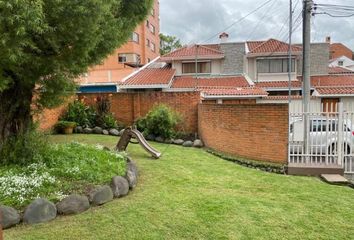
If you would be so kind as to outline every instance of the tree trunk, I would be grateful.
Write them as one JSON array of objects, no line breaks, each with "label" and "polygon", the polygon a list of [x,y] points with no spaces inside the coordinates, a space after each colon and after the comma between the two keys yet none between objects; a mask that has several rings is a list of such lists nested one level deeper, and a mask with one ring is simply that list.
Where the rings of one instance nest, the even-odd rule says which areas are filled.
[{"label": "tree trunk", "polygon": [[32,123],[31,108],[32,101],[33,97],[33,92],[34,86],[24,85],[20,81],[16,81],[11,87],[0,93],[0,149],[3,144],[9,137],[13,136],[17,136],[26,133],[30,128]]}]

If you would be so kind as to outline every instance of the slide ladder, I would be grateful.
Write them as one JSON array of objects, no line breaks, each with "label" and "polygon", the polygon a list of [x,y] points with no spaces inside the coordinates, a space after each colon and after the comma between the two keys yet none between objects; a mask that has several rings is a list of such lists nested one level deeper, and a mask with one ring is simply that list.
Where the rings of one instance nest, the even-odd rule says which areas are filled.
[{"label": "slide ladder", "polygon": [[125,151],[127,147],[130,142],[132,137],[136,138],[138,142],[146,151],[152,155],[152,157],[156,158],[156,159],[160,158],[161,154],[161,153],[148,144],[148,143],[142,134],[137,130],[130,127],[129,127],[125,129],[116,146],[116,150],[121,151]]}]

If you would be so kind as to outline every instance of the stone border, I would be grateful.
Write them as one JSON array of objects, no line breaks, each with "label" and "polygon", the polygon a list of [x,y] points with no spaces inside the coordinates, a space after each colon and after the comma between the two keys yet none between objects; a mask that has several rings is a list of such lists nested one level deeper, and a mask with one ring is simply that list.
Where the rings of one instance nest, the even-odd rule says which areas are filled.
[{"label": "stone border", "polygon": [[32,201],[25,209],[24,213],[20,214],[17,210],[11,207],[0,205],[1,219],[0,223],[3,229],[7,229],[15,226],[21,222],[28,224],[34,224],[48,222],[60,215],[73,215],[81,213],[88,210],[91,207],[99,206],[111,201],[115,198],[120,198],[125,196],[136,187],[138,179],[138,169],[135,163],[128,156],[127,161],[127,168],[125,176],[116,176],[112,177],[111,184],[109,185],[98,186],[89,193],[88,196],[75,194],[71,194],[55,204],[44,198],[39,198]]},{"label": "stone border", "polygon": [[[202,141],[203,140],[197,139],[192,140],[174,139],[164,139],[163,137],[159,136],[155,137],[154,135],[148,135],[145,140],[154,141],[160,143],[162,143],[180,145],[184,147],[191,147],[202,148],[204,145]],[[100,127],[88,128],[84,128],[80,126],[77,126],[74,131],[74,133],[81,134],[81,133],[86,134],[99,134],[115,136],[122,136],[123,133],[125,129],[117,130],[119,129],[104,129]]]},{"label": "stone border", "polygon": [[273,163],[262,162],[258,162],[254,160],[249,160],[232,156],[223,154],[223,153],[216,151],[212,149],[207,149],[206,151],[211,154],[218,157],[228,161],[230,161],[245,167],[251,168],[267,172],[279,174],[286,174],[286,165],[277,164]]}]

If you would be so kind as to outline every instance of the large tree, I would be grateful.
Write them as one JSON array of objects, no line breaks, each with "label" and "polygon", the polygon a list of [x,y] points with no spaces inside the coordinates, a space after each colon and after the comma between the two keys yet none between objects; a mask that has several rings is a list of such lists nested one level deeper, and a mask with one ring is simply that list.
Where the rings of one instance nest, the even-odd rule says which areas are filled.
[{"label": "large tree", "polygon": [[66,95],[73,93],[75,86],[74,80],[81,74],[87,71],[88,67],[99,63],[116,48],[127,40],[138,23],[144,20],[152,6],[152,0],[0,0],[0,149],[3,142],[10,136],[25,133],[31,124],[33,109],[40,109],[56,106],[61,103]]},{"label": "large tree", "polygon": [[160,55],[164,55],[181,47],[182,47],[182,45],[180,41],[177,37],[168,35],[163,35],[165,34],[160,33]]}]

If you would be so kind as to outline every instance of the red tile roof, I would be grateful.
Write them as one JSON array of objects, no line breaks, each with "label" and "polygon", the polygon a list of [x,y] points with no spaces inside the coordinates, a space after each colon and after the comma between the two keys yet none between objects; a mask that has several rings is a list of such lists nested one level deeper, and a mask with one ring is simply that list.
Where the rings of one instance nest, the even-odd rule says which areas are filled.
[{"label": "red tile roof", "polygon": [[249,83],[247,81],[244,76],[227,76],[223,77],[207,78],[203,77],[197,79],[191,76],[184,76],[180,77],[176,77],[172,84],[171,88],[213,88],[234,87],[249,87]]},{"label": "red tile roof", "polygon": [[[270,39],[261,43],[256,41],[252,42],[247,42],[249,50],[250,50],[249,54],[266,53],[284,53],[288,51],[289,46],[290,45],[286,43],[275,39]],[[296,46],[292,45],[292,50],[295,54],[295,52],[301,52],[301,47]]]},{"label": "red tile roof", "polygon": [[133,76],[129,78],[125,81],[120,84],[122,85],[158,85],[169,84],[174,75],[176,70],[175,69],[165,68],[147,68],[142,70]]},{"label": "red tile roof", "polygon": [[329,74],[354,74],[354,71],[353,71],[349,69],[344,68],[339,66],[335,67],[330,67],[328,68]]},{"label": "red tile roof", "polygon": [[[288,88],[289,84],[288,81],[268,81],[264,82],[258,82],[254,84],[258,87],[259,87],[267,89],[268,88]],[[299,88],[303,85],[302,84],[300,81],[294,80],[295,81],[291,81],[291,87],[294,88]]]},{"label": "red tile roof", "polygon": [[[288,100],[289,97],[286,95],[279,95],[275,96],[269,96],[263,97],[263,99],[268,100]],[[295,100],[300,99],[302,99],[302,96],[297,95],[293,95],[292,94],[291,99]]]},{"label": "red tile roof", "polygon": [[352,87],[320,87],[316,88],[316,91],[321,95],[354,95],[354,86]]},{"label": "red tile roof", "polygon": [[315,87],[335,86],[354,86],[354,75],[326,75],[322,76],[312,76],[311,79],[311,85]]},{"label": "red tile roof", "polygon": [[162,60],[180,59],[191,58],[195,58],[196,54],[198,55],[198,58],[222,58],[224,57],[224,53],[216,49],[215,50],[215,45],[211,46],[212,47],[207,47],[203,45],[194,45],[192,46],[186,46],[176,50],[161,57]]},{"label": "red tile roof", "polygon": [[267,92],[260,88],[252,87],[245,87],[243,88],[223,88],[201,89],[202,93],[205,96],[203,97],[214,96],[250,96],[248,95],[255,96],[267,96],[268,94]]}]

